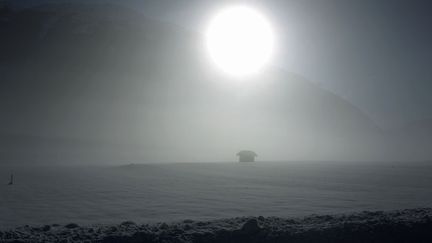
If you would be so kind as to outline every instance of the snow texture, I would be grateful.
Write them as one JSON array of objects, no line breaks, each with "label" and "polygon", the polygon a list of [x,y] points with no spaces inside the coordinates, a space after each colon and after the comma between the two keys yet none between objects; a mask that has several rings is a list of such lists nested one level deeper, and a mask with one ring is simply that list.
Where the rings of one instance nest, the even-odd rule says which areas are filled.
[{"label": "snow texture", "polygon": [[[202,163],[129,165],[123,166],[74,166],[4,166],[0,167],[0,229],[10,229],[24,225],[66,224],[72,222],[82,225],[105,224],[118,224],[129,219],[139,224],[145,223],[172,222],[186,219],[206,221],[226,218],[256,216],[301,217],[312,214],[334,214],[349,213],[361,211],[398,210],[409,208],[432,208],[432,167],[430,163],[398,163],[360,162],[356,163],[340,162],[257,162],[253,163]],[[11,173],[14,173],[14,185],[7,186]]]},{"label": "snow texture", "polygon": [[425,208],[384,212],[380,211],[372,212],[367,211],[345,215],[315,215],[299,218],[260,217],[244,217],[206,221],[185,220],[180,222],[147,224],[139,225],[131,221],[127,221],[117,225],[80,226],[76,224],[58,225],[58,224],[35,227],[26,226],[0,232],[0,242],[104,242],[108,243],[121,242],[174,242],[178,243],[219,242],[229,243],[256,242],[432,242],[432,209]]}]

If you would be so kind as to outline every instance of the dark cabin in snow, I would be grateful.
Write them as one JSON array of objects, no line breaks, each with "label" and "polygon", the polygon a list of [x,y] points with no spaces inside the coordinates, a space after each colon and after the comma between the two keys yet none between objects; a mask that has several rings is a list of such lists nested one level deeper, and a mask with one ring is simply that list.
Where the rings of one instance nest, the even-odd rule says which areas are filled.
[{"label": "dark cabin in snow", "polygon": [[239,152],[238,151],[237,156],[239,156],[239,162],[254,162],[257,155],[255,152],[247,150],[243,150]]}]

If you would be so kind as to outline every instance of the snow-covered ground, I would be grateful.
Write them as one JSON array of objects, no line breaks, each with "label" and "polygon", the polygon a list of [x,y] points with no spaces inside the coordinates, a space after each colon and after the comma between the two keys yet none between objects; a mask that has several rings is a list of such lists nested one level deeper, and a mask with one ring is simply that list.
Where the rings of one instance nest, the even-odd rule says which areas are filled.
[{"label": "snow-covered ground", "polygon": [[[432,207],[432,163],[404,162],[259,162],[255,163],[199,163],[151,164],[116,166],[0,166],[0,228],[9,228],[25,225],[43,225],[56,223],[63,224],[73,222],[81,225],[118,223],[129,220],[139,223],[166,222],[189,219],[198,220],[211,220],[244,216],[276,216],[280,217],[303,216],[313,214],[329,214],[346,213],[365,210],[387,210],[422,207]],[[15,184],[11,187],[6,185],[12,171],[15,177]]]},{"label": "snow-covered ground", "polygon": [[345,215],[315,215],[299,218],[260,217],[243,217],[205,221],[186,220],[172,223],[138,224],[130,221],[126,221],[119,224],[82,226],[72,223],[64,225],[55,224],[36,227],[24,226],[9,230],[0,231],[0,243],[18,243],[73,242],[130,243],[136,243],[140,242],[151,243],[267,243],[284,242],[307,243],[315,242],[352,243],[387,243],[404,242],[428,243],[432,242],[432,209],[425,208],[417,209],[382,212],[384,211],[354,213]]}]

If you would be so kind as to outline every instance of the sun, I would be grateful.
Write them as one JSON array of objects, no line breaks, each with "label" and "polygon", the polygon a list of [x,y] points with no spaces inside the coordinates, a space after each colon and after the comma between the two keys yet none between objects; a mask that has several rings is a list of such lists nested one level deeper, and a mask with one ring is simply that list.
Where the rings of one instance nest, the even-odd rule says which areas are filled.
[{"label": "sun", "polygon": [[274,51],[274,33],[270,22],[259,12],[251,7],[243,6],[233,6],[224,9],[216,14],[210,22],[207,30],[205,36],[207,50],[211,59],[217,67],[226,73],[238,77],[244,77],[258,73],[270,60]]}]

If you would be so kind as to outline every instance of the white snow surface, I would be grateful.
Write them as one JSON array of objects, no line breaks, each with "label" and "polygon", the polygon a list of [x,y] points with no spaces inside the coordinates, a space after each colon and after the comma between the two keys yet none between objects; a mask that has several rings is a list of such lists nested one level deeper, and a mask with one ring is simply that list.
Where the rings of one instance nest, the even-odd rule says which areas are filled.
[{"label": "white snow surface", "polygon": [[[328,214],[347,213],[365,210],[387,210],[422,207],[432,207],[432,163],[424,162],[258,162],[254,163],[182,163],[160,164],[134,164],[122,166],[32,166],[28,165],[0,166],[0,228],[10,228],[23,225],[40,225],[56,223],[62,224],[72,222],[84,225],[119,223],[123,221],[130,220],[140,223],[169,222],[188,219],[199,220],[210,220],[246,216],[262,216],[295,217],[313,214]],[[15,184],[11,186],[7,185],[11,173],[14,173]]]}]

